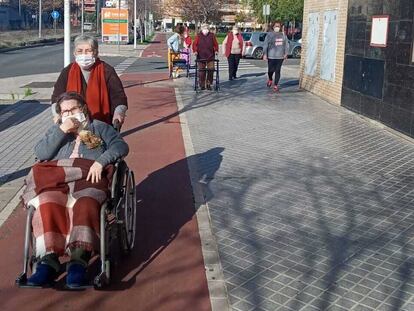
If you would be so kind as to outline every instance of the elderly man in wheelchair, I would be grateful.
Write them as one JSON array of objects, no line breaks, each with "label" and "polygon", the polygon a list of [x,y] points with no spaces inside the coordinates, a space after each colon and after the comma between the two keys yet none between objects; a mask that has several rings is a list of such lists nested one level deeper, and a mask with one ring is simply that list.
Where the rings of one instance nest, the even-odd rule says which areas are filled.
[{"label": "elderly man in wheelchair", "polygon": [[[35,153],[40,162],[34,165],[26,180],[26,188],[22,196],[24,205],[31,210],[27,218],[24,265],[24,271],[15,282],[21,287],[45,287],[53,285],[61,270],[60,256],[68,255],[66,285],[70,289],[78,289],[89,285],[86,275],[89,259],[97,251],[101,258],[101,270],[94,283],[97,288],[109,282],[108,242],[109,238],[109,214],[112,214],[118,237],[125,250],[132,248],[135,232],[135,182],[132,173],[122,159],[128,154],[129,148],[116,129],[110,125],[89,117],[86,103],[82,96],[74,92],[66,92],[59,97],[56,108],[61,117],[59,122],[51,127],[35,147]],[[33,267],[31,277],[26,277],[29,264]],[[30,260],[28,251],[32,243],[32,255]]]}]

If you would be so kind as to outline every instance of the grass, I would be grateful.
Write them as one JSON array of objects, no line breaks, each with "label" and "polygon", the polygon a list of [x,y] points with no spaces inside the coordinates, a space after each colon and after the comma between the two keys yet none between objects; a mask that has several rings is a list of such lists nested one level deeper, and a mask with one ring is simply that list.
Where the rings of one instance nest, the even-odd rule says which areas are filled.
[{"label": "grass", "polygon": [[[42,29],[42,36],[40,39],[38,35],[38,30],[18,30],[0,31],[0,48],[9,48],[30,45],[34,44],[41,40],[62,38],[64,34],[62,29],[56,29],[56,34],[54,29]],[[80,29],[72,29],[71,36],[75,35],[80,33]]]},{"label": "grass", "polygon": [[[144,39],[142,44],[140,39],[137,39],[137,44],[142,45],[146,45],[152,43],[153,37],[154,39],[155,34],[150,35],[152,36],[148,36],[145,40]],[[132,36],[132,40],[133,42],[133,38]]]}]

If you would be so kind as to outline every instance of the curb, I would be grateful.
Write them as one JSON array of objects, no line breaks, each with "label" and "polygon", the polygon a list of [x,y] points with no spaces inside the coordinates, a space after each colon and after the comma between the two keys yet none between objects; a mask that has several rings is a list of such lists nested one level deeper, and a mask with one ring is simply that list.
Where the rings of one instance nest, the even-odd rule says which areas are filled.
[{"label": "curb", "polygon": [[[191,184],[193,190],[194,204],[198,225],[202,251],[206,273],[207,280],[212,311],[231,311],[226,284],[224,278],[223,270],[219,256],[217,243],[211,229],[211,220],[209,212],[208,204],[205,200],[205,196],[196,173],[198,170],[194,158],[188,158],[195,154],[190,132],[187,125],[188,123],[185,113],[179,113],[179,116],[187,161],[190,176]],[[184,107],[182,99],[178,88],[174,88],[178,111],[183,111]]]},{"label": "curb", "polygon": [[22,195],[24,188],[24,184],[15,195],[4,208],[0,213],[0,227],[3,225],[12,213],[18,206],[20,202],[20,196]]}]

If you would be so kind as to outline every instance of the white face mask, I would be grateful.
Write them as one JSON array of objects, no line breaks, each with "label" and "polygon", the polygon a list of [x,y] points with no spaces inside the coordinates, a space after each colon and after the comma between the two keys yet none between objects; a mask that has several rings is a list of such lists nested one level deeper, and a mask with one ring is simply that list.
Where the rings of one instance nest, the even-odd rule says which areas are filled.
[{"label": "white face mask", "polygon": [[274,30],[275,32],[279,32],[280,31],[280,27],[275,27]]},{"label": "white face mask", "polygon": [[67,119],[72,118],[76,119],[80,122],[82,123],[87,120],[86,119],[85,114],[83,112],[79,112],[71,115],[66,116],[62,116],[62,123],[64,123]]},{"label": "white face mask", "polygon": [[234,30],[232,31],[234,35],[237,35],[238,34],[238,30]]},{"label": "white face mask", "polygon": [[94,56],[87,54],[79,54],[81,55],[76,55],[75,59],[77,64],[83,69],[87,69],[91,67],[95,62],[96,60]]},{"label": "white face mask", "polygon": [[205,35],[207,35],[209,32],[209,30],[207,29],[202,29],[202,33]]}]

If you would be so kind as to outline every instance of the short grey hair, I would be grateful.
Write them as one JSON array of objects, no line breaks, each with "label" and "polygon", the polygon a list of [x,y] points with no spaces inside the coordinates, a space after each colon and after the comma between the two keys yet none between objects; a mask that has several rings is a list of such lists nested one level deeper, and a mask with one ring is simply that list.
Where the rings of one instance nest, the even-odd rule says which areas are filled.
[{"label": "short grey hair", "polygon": [[97,54],[98,52],[98,42],[96,38],[92,36],[88,35],[78,35],[74,40],[74,46],[75,50],[76,48],[79,44],[83,44],[86,43],[90,45],[94,53]]}]

